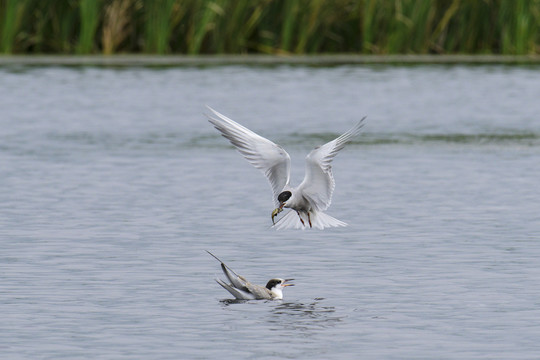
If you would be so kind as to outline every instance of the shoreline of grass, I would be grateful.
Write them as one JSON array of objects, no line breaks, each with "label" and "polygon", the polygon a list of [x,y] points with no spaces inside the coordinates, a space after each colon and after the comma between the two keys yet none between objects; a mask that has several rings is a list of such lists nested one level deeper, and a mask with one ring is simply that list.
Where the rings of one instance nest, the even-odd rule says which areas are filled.
[{"label": "shoreline of grass", "polygon": [[262,66],[277,65],[296,65],[319,66],[346,65],[377,64],[510,64],[540,64],[540,55],[377,55],[343,54],[303,55],[262,55],[258,54],[242,55],[155,55],[125,54],[123,55],[0,55],[0,66],[18,65],[27,66],[117,66],[121,67],[138,66],[207,66],[230,65],[258,65]]}]

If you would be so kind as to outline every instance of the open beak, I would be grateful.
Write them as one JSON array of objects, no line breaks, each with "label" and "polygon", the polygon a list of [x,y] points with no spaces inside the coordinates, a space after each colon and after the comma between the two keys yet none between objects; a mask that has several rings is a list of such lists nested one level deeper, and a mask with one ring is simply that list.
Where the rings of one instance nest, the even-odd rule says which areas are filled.
[{"label": "open beak", "polygon": [[285,279],[283,283],[282,284],[283,287],[292,286],[294,286],[294,284],[291,284],[285,283],[293,280],[295,279]]}]

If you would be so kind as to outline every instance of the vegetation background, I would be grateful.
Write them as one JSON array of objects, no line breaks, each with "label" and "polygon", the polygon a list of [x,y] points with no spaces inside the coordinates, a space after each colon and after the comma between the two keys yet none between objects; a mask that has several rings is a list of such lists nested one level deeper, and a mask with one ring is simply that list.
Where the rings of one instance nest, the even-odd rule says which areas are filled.
[{"label": "vegetation background", "polygon": [[253,53],[276,54],[353,53],[368,54],[493,54],[520,55],[540,53],[540,0],[0,0],[0,53],[11,54],[115,54],[120,53],[173,54],[240,54]]}]

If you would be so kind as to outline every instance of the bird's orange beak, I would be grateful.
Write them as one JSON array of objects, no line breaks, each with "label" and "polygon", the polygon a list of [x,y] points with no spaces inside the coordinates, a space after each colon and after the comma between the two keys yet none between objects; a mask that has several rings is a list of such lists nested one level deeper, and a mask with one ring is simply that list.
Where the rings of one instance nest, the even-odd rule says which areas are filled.
[{"label": "bird's orange beak", "polygon": [[286,283],[286,282],[294,280],[295,279],[285,279],[282,285],[284,287],[290,286],[294,286],[294,284],[290,284]]}]

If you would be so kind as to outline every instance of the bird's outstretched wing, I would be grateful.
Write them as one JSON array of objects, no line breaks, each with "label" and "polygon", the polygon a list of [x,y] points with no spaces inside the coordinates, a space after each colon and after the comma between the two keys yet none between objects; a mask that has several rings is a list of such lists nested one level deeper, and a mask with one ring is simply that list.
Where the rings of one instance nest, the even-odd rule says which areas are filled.
[{"label": "bird's outstretched wing", "polygon": [[220,279],[216,278],[215,281],[232,294],[236,299],[247,300],[254,299],[257,297],[249,291],[252,286],[243,276],[237,274],[215,255],[206,249],[206,252],[220,262],[222,270],[225,275],[230,282],[231,283],[227,283]]},{"label": "bird's outstretched wing", "polygon": [[331,162],[338,152],[351,140],[359,134],[360,130],[363,126],[364,116],[356,125],[339,137],[311,151],[306,158],[306,169],[305,178],[297,190],[301,191],[303,196],[307,198],[317,211],[324,211],[330,206],[335,184],[331,169]]},{"label": "bird's outstretched wing", "polygon": [[208,108],[214,115],[208,115],[209,120],[222,135],[229,140],[246,159],[254,166],[265,174],[269,181],[272,188],[274,202],[278,205],[277,197],[283,189],[289,182],[290,176],[290,156],[282,147],[248,129],[223,115],[209,107]]},{"label": "bird's outstretched wing", "polygon": [[237,274],[215,255],[209,251],[207,250],[205,251],[221,263],[221,267],[223,272],[227,278],[230,282],[232,286],[236,288],[241,290],[248,291],[247,286],[246,286],[248,282],[247,281],[243,276]]}]

